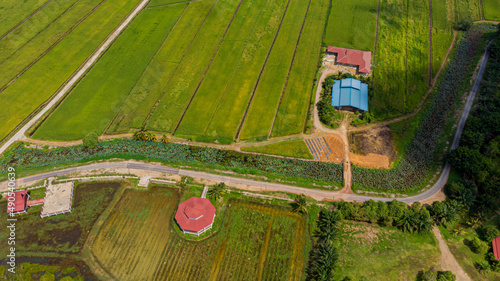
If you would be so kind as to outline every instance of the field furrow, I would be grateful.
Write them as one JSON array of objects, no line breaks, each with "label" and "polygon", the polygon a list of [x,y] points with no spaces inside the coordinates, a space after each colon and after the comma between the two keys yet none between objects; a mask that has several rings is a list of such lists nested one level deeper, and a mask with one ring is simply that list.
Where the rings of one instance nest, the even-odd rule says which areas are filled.
[{"label": "field furrow", "polygon": [[22,24],[22,22],[28,19],[33,16],[37,13],[44,8],[54,0],[36,0],[16,1],[4,0],[0,1],[2,8],[0,11],[0,38],[3,37],[16,27],[18,25]]},{"label": "field furrow", "polygon": [[220,49],[187,111],[177,131],[180,134],[191,135],[204,134],[213,137],[221,136],[232,139],[235,133],[249,97],[252,91],[279,25],[285,9],[286,2],[274,0],[270,1],[260,0],[247,3],[242,5],[223,42]]},{"label": "field furrow", "polygon": [[189,49],[190,45],[204,23],[207,17],[214,7],[216,0],[191,2],[187,9],[169,36],[150,63],[132,90],[116,115],[108,131],[109,132],[123,132],[127,131],[131,128],[140,128],[153,107],[160,98],[169,80],[172,76]]},{"label": "field furrow", "polygon": [[139,14],[110,48],[54,112],[47,119],[40,127],[35,134],[38,139],[80,139],[92,131],[101,135],[142,74],[144,70],[169,33],[188,4],[181,4],[161,8],[144,10]]},{"label": "field furrow", "polygon": [[279,102],[295,51],[306,12],[309,5],[309,1],[297,0],[291,0],[279,34],[274,45],[259,82],[254,94],[246,117],[239,136],[240,139],[247,139],[259,137],[267,137]]},{"label": "field furrow", "polygon": [[13,82],[0,96],[0,103],[10,105],[0,111],[0,139],[3,139],[38,107],[50,98],[92,53],[106,37],[127,15],[140,0],[129,1],[107,0],[75,29],[22,75]]},{"label": "field furrow", "polygon": [[287,78],[286,87],[284,91],[277,111],[272,129],[271,136],[279,136],[300,133],[304,130],[305,123],[311,100],[314,80],[317,70],[323,32],[327,16],[327,12],[329,7],[329,1],[325,0],[318,0],[313,2],[312,0],[307,16],[297,49],[292,68]]},{"label": "field furrow", "polygon": [[174,74],[165,87],[165,92],[160,101],[147,125],[148,129],[159,131],[172,132],[175,128],[206,70],[211,61],[213,56],[217,50],[222,38],[236,13],[241,2],[238,0],[218,0],[213,12],[208,17],[203,26],[194,40],[191,44],[188,51],[177,68]]}]

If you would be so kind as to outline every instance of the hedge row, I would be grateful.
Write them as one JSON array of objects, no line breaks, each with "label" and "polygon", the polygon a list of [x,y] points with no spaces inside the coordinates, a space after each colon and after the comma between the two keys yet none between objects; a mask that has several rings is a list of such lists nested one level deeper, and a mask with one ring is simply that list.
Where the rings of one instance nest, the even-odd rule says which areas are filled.
[{"label": "hedge row", "polygon": [[99,158],[122,157],[135,157],[183,165],[191,165],[196,164],[214,168],[233,170],[242,173],[268,174],[293,178],[298,177],[324,182],[339,183],[343,181],[342,166],[337,164],[297,160],[250,154],[245,154],[229,150],[222,150],[205,147],[190,146],[176,143],[144,142],[125,139],[101,142],[93,149],[80,146],[63,147],[47,150],[27,148],[23,145],[18,146],[4,155],[0,160],[0,173],[5,173],[8,167],[14,166],[18,169],[23,169],[65,164]]}]

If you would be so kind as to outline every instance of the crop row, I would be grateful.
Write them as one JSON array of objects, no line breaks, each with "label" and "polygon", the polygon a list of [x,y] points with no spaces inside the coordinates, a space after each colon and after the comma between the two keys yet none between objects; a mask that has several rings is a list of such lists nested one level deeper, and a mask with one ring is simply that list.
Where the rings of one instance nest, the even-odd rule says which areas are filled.
[{"label": "crop row", "polygon": [[447,69],[438,87],[429,107],[423,115],[420,127],[415,133],[415,137],[409,145],[407,149],[407,154],[396,167],[390,170],[385,170],[367,169],[353,166],[353,183],[357,185],[389,190],[396,189],[407,189],[422,183],[428,174],[429,168],[433,161],[439,139],[447,122],[447,118],[452,111],[458,95],[458,90],[464,80],[467,76],[470,66],[473,61],[481,38],[487,27],[481,26],[475,26],[466,33],[458,46],[453,59]]},{"label": "crop row", "polygon": [[41,104],[53,95],[57,90],[87,58],[139,1],[129,1],[107,0],[75,29],[52,49],[40,60],[19,77],[7,88],[0,94],[0,103],[10,105],[2,109],[0,133],[0,139],[5,138],[9,133]]},{"label": "crop row", "polygon": [[290,2],[280,30],[256,88],[243,126],[240,135],[240,139],[247,139],[259,137],[267,137],[271,129],[273,121],[290,67],[293,59],[303,23],[304,18],[309,5],[309,1],[297,0],[291,0]]},{"label": "crop row", "polygon": [[286,1],[270,0],[259,0],[257,1],[244,1],[230,27],[208,71],[187,110],[177,131],[179,134],[190,135],[207,135],[213,137],[220,136],[233,139],[253,89],[277,31],[285,10]]},{"label": "crop row", "polygon": [[325,25],[330,1],[321,0],[311,2],[292,67],[288,76],[285,90],[283,94],[273,126],[272,136],[281,136],[303,132],[308,111],[319,58],[323,32]]},{"label": "crop row", "polygon": [[[81,139],[91,132],[102,134],[123,102],[166,37],[185,8],[188,4],[181,4],[165,7],[145,10],[141,12],[124,32],[56,110],[40,127],[34,136],[41,139]],[[119,63],[115,62],[119,57]]]}]

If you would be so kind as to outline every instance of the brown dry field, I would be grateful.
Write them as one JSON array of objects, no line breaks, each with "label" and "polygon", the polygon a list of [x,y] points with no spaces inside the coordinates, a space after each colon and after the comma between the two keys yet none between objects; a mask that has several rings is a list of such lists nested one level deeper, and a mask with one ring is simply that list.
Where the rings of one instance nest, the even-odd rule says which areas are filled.
[{"label": "brown dry field", "polygon": [[352,163],[360,166],[374,168],[383,168],[388,169],[391,163],[396,157],[396,152],[394,148],[392,133],[391,129],[386,126],[382,127],[372,128],[359,133],[354,133],[349,136],[350,146],[351,150],[350,157]]}]

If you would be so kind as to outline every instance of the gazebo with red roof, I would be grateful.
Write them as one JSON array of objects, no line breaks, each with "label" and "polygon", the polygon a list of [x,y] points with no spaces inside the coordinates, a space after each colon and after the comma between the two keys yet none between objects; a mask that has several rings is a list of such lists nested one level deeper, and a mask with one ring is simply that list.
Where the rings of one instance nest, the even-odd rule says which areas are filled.
[{"label": "gazebo with red roof", "polygon": [[17,191],[7,195],[6,197],[7,201],[7,213],[14,215],[15,214],[25,213],[27,209],[27,202],[29,198],[29,193],[26,189],[21,191]]},{"label": "gazebo with red roof", "polygon": [[180,203],[176,214],[175,219],[181,229],[184,233],[191,234],[199,235],[208,230],[212,228],[213,223],[216,209],[210,202],[208,199],[196,197],[193,197],[181,203]]}]

